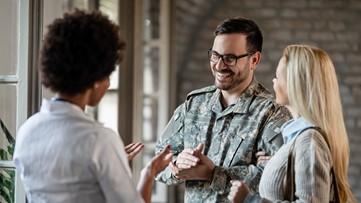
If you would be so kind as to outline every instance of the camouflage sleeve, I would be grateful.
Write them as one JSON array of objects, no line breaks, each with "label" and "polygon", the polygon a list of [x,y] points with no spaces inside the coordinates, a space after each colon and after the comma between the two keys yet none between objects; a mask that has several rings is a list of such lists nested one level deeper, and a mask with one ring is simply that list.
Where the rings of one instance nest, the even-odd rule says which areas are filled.
[{"label": "camouflage sleeve", "polygon": [[252,203],[256,202],[261,203],[270,203],[272,202],[268,200],[260,197],[260,195],[256,193],[250,193],[249,196],[248,194],[244,200],[244,203]]},{"label": "camouflage sleeve", "polygon": [[[175,110],[173,115],[166,127],[161,136],[158,140],[155,149],[156,154],[159,154],[163,150],[166,145],[171,145],[171,149],[174,154],[173,158],[173,162],[175,162],[177,158],[177,155],[183,151],[184,147],[183,137],[184,121],[185,104],[182,104]],[[169,168],[167,167],[166,169],[157,175],[155,179],[168,185],[177,184],[184,182],[174,177]]]},{"label": "camouflage sleeve", "polygon": [[258,187],[261,176],[262,170],[258,167],[256,165],[250,164],[252,165],[235,166],[229,167],[215,166],[214,176],[210,187],[215,191],[222,194],[229,193],[230,185],[230,180],[240,180],[245,183],[249,187],[252,192],[258,192]]},{"label": "camouflage sleeve", "polygon": [[256,151],[264,151],[268,153],[266,154],[273,156],[276,152],[283,144],[283,137],[281,132],[281,128],[284,123],[292,118],[291,114],[289,112],[286,107],[280,106],[276,106],[276,109],[273,114],[269,117],[264,126],[261,130],[262,134],[261,139],[258,139],[257,147]]},{"label": "camouflage sleeve", "polygon": [[[251,190],[252,191],[257,193],[260,179],[263,171],[264,166],[260,165],[256,165],[256,160],[254,156],[253,164],[245,165],[240,165],[229,167],[215,166],[214,176],[211,185],[212,189],[219,192],[229,192],[230,185],[229,181],[233,179],[240,180],[246,183]],[[285,107],[277,107],[275,111],[268,118],[263,127],[260,131],[261,135],[256,144],[253,154],[257,151],[264,151],[268,153],[266,154],[273,155],[283,144],[283,138],[280,129],[284,122],[285,122],[291,118],[290,114]]]}]

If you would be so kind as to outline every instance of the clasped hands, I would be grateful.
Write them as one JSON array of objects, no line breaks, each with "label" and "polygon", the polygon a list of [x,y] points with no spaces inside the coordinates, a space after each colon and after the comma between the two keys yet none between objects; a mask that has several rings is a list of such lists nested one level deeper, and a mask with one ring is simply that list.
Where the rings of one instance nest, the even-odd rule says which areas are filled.
[{"label": "clasped hands", "polygon": [[[204,144],[199,144],[196,149],[186,148],[179,154],[175,163],[169,162],[168,166],[172,173],[177,179],[184,180],[213,180],[214,169],[215,167],[213,163],[209,158],[202,154],[202,151],[204,147]],[[243,202],[246,197],[250,191],[247,185],[238,180],[231,180],[231,185],[230,192],[227,198],[232,202]],[[143,147],[142,143],[133,143],[125,147],[128,156],[129,161],[136,155],[140,152]],[[267,163],[271,156],[267,156],[266,152],[259,152],[256,154],[257,160],[257,165],[265,162]],[[168,156],[168,160],[172,159]]]},{"label": "clasped hands", "polygon": [[196,149],[192,149],[188,148],[185,149],[179,154],[175,163],[171,162],[168,165],[168,166],[172,173],[177,179],[182,180],[212,180],[215,166],[211,160],[206,156],[202,154],[202,149],[203,151],[204,144],[199,144]]}]

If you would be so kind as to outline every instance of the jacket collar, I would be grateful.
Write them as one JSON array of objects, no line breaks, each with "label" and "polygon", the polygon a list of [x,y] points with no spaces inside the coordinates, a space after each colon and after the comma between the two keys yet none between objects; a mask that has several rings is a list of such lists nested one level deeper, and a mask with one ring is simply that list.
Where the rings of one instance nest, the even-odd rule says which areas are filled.
[{"label": "jacket collar", "polygon": [[[245,114],[249,112],[249,109],[251,105],[255,95],[260,91],[259,84],[256,78],[254,76],[250,84],[245,90],[242,94],[237,100],[236,102],[225,109],[228,113],[228,111],[235,113],[238,113]],[[220,100],[221,96],[221,90],[217,89],[211,98],[209,103],[208,106],[213,111],[219,113],[223,112],[225,110],[222,107]]]}]

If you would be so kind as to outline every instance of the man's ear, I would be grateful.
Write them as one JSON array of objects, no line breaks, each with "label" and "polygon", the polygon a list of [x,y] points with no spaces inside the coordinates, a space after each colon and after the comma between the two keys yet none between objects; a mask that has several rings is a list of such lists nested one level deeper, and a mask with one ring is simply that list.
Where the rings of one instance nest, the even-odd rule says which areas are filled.
[{"label": "man's ear", "polygon": [[254,71],[257,67],[261,59],[261,53],[257,51],[257,52],[252,55],[251,58],[251,70],[252,70]]}]

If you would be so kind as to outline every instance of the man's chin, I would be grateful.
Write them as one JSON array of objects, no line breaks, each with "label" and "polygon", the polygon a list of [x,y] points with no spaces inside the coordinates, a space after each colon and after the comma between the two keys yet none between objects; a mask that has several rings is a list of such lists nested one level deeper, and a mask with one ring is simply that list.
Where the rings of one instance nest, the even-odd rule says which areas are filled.
[{"label": "man's chin", "polygon": [[218,89],[223,90],[230,90],[231,89],[230,85],[226,84],[221,84],[223,83],[216,82],[215,85]]}]

